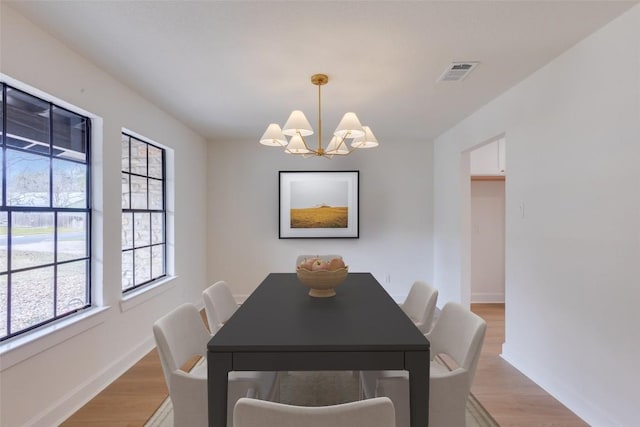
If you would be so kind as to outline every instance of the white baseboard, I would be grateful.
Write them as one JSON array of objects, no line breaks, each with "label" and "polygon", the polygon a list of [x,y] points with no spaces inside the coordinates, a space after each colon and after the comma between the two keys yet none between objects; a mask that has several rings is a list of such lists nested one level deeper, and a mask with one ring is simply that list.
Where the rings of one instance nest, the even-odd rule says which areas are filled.
[{"label": "white baseboard", "polygon": [[505,303],[505,295],[502,291],[501,293],[471,293],[471,303]]},{"label": "white baseboard", "polygon": [[119,359],[108,366],[87,381],[54,402],[46,409],[32,417],[25,425],[32,427],[47,427],[59,425],[93,398],[155,347],[155,343],[151,335],[149,338]]}]

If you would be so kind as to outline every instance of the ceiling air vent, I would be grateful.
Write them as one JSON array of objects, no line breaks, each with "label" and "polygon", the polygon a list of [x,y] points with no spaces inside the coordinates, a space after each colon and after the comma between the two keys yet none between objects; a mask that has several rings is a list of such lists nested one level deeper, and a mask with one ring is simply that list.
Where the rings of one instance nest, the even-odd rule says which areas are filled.
[{"label": "ceiling air vent", "polygon": [[461,81],[465,79],[468,75],[480,62],[452,62],[447,68],[443,74],[439,77],[437,81]]}]

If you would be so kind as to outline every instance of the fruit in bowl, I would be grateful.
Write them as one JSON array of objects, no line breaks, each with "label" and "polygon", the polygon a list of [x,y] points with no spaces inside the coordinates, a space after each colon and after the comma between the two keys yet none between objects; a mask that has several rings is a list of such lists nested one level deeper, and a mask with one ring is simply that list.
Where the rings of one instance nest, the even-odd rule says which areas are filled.
[{"label": "fruit in bowl", "polygon": [[334,271],[342,268],[346,268],[344,261],[340,258],[333,258],[329,263],[328,269],[331,271]]},{"label": "fruit in bowl", "polygon": [[317,260],[313,262],[311,269],[313,271],[324,271],[329,270],[329,263],[325,261],[321,260]]},{"label": "fruit in bowl", "polygon": [[330,297],[336,295],[335,288],[346,279],[348,272],[348,268],[342,259],[337,257],[328,260],[319,256],[303,260],[297,267],[296,272],[298,277],[301,282],[310,288],[309,295],[315,297]]},{"label": "fruit in bowl", "polygon": [[335,271],[342,268],[346,268],[344,261],[339,257],[335,257],[331,259],[327,259],[319,256],[305,259],[297,266],[297,269],[303,269],[311,271]]}]

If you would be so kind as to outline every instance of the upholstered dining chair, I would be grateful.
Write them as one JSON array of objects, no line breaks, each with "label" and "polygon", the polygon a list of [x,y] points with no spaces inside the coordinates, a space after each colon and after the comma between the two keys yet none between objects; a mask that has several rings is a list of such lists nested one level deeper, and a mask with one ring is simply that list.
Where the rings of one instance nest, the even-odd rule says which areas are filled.
[{"label": "upholstered dining chair", "polygon": [[[204,290],[202,294],[205,307],[205,311],[208,325],[212,335],[216,333],[229,319],[235,312],[238,307],[237,303],[228,285],[225,281],[218,281]],[[277,372],[263,371],[255,372],[249,371],[235,372],[236,377],[255,381],[258,385],[260,390],[260,397],[271,401],[275,401],[279,399],[280,381],[281,374]]]},{"label": "upholstered dining chair", "polygon": [[229,319],[233,315],[237,309],[238,305],[228,285],[225,281],[218,281],[203,291],[203,296],[208,325],[212,334],[215,334]]},{"label": "upholstered dining chair", "polygon": [[234,427],[290,427],[294,426],[315,427],[395,427],[394,407],[390,399],[383,397],[329,406],[313,407],[304,407],[264,401],[248,398],[241,398],[237,403],[234,410]]},{"label": "upholstered dining chair", "polygon": [[433,320],[438,294],[438,290],[430,286],[425,281],[415,281],[412,286],[405,300],[401,306],[402,309],[423,334],[429,332],[432,326]]},{"label": "upholstered dining chair", "polygon": [[[486,331],[486,322],[471,311],[454,302],[448,302],[443,308],[432,330],[426,335],[431,345],[429,408],[429,427],[465,427],[465,408],[479,359]],[[396,426],[401,427],[409,427],[409,399],[408,376],[406,371],[385,371],[377,377],[368,375],[371,371],[363,371],[360,376],[365,397],[374,396],[387,396],[392,400],[396,411]],[[445,354],[447,363],[453,363],[451,369],[434,357]]]},{"label": "upholstered dining chair", "polygon": [[[208,409],[207,370],[206,359],[202,359],[191,371],[187,372],[181,368],[196,355],[204,358],[207,344],[211,337],[204,324],[197,308],[192,304],[183,304],[155,322],[153,326],[153,332],[159,354],[163,372],[173,406],[174,427],[208,427]],[[259,386],[254,379],[237,376],[232,373],[229,377],[228,394],[228,415],[232,413],[235,403],[240,397],[256,395]],[[228,425],[232,425],[231,418]]]},{"label": "upholstered dining chair", "polygon": [[[438,294],[438,290],[430,286],[425,281],[415,281],[410,289],[409,293],[400,307],[416,326],[423,334],[427,333],[432,327]],[[360,374],[361,380],[360,397],[372,397],[375,392],[375,379],[385,375],[385,371],[362,371]]]}]

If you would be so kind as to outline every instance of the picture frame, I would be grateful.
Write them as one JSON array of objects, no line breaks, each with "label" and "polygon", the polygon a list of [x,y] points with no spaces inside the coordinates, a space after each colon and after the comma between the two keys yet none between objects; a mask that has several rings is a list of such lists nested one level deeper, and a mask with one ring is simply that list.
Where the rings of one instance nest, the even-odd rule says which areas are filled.
[{"label": "picture frame", "polygon": [[359,238],[359,171],[279,171],[279,239],[308,238]]}]

